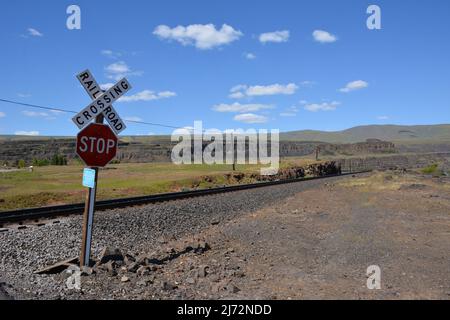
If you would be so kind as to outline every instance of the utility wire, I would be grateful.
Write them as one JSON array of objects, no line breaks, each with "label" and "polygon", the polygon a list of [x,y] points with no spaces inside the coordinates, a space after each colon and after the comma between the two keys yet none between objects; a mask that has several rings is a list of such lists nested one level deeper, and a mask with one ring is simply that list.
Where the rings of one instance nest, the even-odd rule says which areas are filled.
[{"label": "utility wire", "polygon": [[37,108],[46,110],[57,111],[63,112],[74,113],[76,114],[77,112],[69,110],[64,110],[64,109],[48,107],[31,104],[14,101],[5,99],[0,99],[0,102],[4,102],[6,103],[20,105],[33,108]]},{"label": "utility wire", "polygon": [[[64,112],[70,113],[77,114],[78,112],[71,110],[66,110],[66,109],[50,107],[32,104],[19,102],[17,101],[9,100],[0,98],[0,102],[24,106],[32,108],[44,109],[45,110]],[[123,120],[126,122],[148,125],[153,126],[157,126],[166,128],[177,129],[184,129],[191,130],[193,129],[182,127],[180,127],[163,124],[147,122],[143,121],[131,120]]]}]

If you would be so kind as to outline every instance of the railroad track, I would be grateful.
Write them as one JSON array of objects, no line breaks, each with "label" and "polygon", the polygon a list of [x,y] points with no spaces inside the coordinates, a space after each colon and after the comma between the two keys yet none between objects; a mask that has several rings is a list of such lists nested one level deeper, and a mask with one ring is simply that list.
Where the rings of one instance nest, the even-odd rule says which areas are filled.
[{"label": "railroad track", "polygon": [[[272,181],[222,187],[170,193],[157,194],[153,195],[132,197],[98,201],[95,203],[95,210],[98,211],[147,204],[198,197],[215,194],[244,190],[291,183],[330,178],[333,177],[358,174],[370,172],[370,170],[364,171],[352,172],[335,175],[329,175],[325,176]],[[85,207],[85,203],[72,204],[53,206],[5,211],[0,211],[0,225],[14,223],[44,219],[48,219],[58,217],[78,214],[82,214]]]}]

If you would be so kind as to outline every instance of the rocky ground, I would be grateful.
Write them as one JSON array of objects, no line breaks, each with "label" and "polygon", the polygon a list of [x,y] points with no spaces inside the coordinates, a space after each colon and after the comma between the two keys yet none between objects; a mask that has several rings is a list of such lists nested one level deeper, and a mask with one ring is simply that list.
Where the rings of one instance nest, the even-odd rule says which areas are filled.
[{"label": "rocky ground", "polygon": [[[450,180],[400,172],[385,172],[304,182],[153,205],[107,211],[96,214],[94,242],[95,267],[82,270],[81,290],[67,289],[67,272],[49,275],[35,275],[35,271],[50,264],[78,255],[81,217],[64,218],[57,223],[0,232],[0,298],[11,297],[18,299],[297,299],[450,299]],[[372,264],[381,267],[381,290],[369,290],[366,286],[366,268]]]}]

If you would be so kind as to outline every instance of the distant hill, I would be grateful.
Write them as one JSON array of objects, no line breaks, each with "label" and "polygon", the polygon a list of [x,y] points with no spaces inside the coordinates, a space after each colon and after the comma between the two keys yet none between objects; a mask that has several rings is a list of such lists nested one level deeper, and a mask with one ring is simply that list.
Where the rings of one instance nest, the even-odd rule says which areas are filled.
[{"label": "distant hill", "polygon": [[280,140],[297,141],[319,141],[333,143],[351,143],[364,141],[367,139],[377,139],[389,141],[408,143],[439,142],[450,142],[450,124],[443,124],[441,125],[419,125],[411,126],[389,125],[375,125],[359,126],[341,131],[331,132],[307,130],[287,132],[280,134]]},{"label": "distant hill", "polygon": [[[416,125],[412,126],[390,125],[373,125],[359,126],[341,131],[330,132],[324,131],[306,130],[286,132],[280,134],[280,140],[287,141],[303,141],[337,143],[350,143],[366,141],[368,139],[377,139],[408,144],[432,142],[439,143],[450,143],[450,124],[442,124],[440,125]],[[166,141],[171,138],[168,136],[122,136],[120,140],[128,142],[151,142]],[[0,140],[12,140],[16,141],[31,140],[42,140],[72,138],[70,137],[29,136],[0,135]]]}]

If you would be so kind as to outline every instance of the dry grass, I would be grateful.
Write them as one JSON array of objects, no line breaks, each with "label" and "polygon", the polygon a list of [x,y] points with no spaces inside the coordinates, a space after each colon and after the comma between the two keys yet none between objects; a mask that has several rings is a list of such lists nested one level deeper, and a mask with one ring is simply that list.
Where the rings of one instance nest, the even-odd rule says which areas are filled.
[{"label": "dry grass", "polygon": [[[234,183],[234,181],[226,181],[225,174],[233,172],[231,165],[175,165],[171,163],[131,163],[110,165],[99,172],[98,200],[131,196],[135,196],[178,191],[195,188],[206,188]],[[35,167],[33,172],[28,172],[26,169],[12,172],[0,172],[0,210],[7,210],[48,205],[83,202],[86,195],[86,189],[81,185],[83,167],[79,165],[70,165],[68,166],[57,166]],[[299,158],[290,158],[289,161],[281,161],[280,167],[309,164],[315,161]],[[236,171],[247,173],[259,172],[261,165],[236,165]],[[211,178],[205,180],[205,175]]]}]

